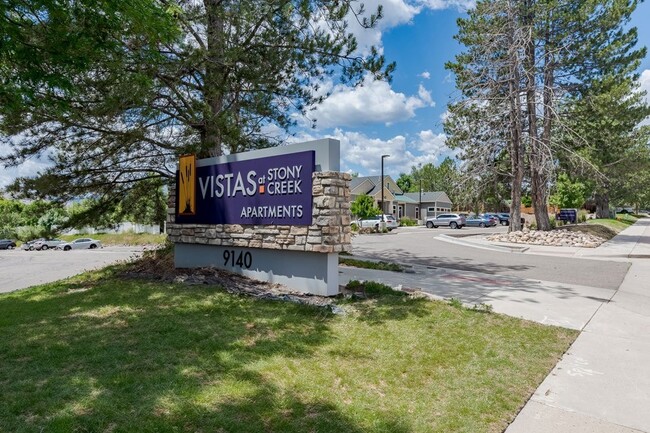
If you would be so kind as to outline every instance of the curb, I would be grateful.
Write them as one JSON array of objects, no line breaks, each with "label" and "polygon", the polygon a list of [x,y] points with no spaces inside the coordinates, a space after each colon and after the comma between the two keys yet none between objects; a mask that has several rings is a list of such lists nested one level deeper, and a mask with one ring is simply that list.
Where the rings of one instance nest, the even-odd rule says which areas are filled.
[{"label": "curb", "polygon": [[441,234],[435,237],[442,241],[454,244],[472,247],[474,248],[481,249],[504,252],[515,253],[523,253],[530,249],[528,247],[493,245],[484,245],[469,241],[465,241],[445,234]]}]

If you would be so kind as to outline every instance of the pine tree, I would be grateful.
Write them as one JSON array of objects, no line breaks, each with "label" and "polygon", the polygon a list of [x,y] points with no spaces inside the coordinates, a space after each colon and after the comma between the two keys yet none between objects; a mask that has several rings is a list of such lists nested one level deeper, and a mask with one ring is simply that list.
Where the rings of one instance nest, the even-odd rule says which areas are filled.
[{"label": "pine tree", "polygon": [[90,193],[104,201],[117,201],[142,180],[173,177],[177,155],[188,153],[212,156],[281,144],[270,131],[287,130],[295,124],[295,119],[327,96],[320,87],[327,78],[355,85],[369,75],[377,79],[388,79],[394,67],[373,49],[362,55],[346,24],[348,19],[358,19],[364,27],[372,27],[382,15],[381,8],[369,15],[358,1],[256,0],[227,1],[151,0],[91,0],[82,2],[45,0],[27,5],[23,1],[7,0],[0,5],[0,31],[4,36],[0,49],[0,129],[5,143],[13,145],[14,153],[3,158],[4,164],[17,164],[36,155],[48,155],[54,166],[32,179],[24,179],[13,185],[13,191],[65,199]]}]

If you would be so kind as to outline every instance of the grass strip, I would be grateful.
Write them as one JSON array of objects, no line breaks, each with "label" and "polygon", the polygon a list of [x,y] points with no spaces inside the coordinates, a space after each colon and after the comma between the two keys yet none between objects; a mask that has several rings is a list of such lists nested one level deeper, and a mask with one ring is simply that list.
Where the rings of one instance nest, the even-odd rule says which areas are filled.
[{"label": "grass strip", "polygon": [[404,271],[403,267],[397,264],[381,261],[371,261],[355,259],[347,257],[343,257],[339,256],[339,264],[353,267],[369,269],[381,270],[397,272],[402,272]]},{"label": "grass strip", "polygon": [[124,245],[128,246],[143,245],[154,245],[163,244],[167,239],[167,234],[156,234],[140,233],[127,232],[123,233],[101,233],[91,234],[63,235],[59,238],[66,241],[71,241],[80,238],[87,237],[101,241],[103,245]]}]

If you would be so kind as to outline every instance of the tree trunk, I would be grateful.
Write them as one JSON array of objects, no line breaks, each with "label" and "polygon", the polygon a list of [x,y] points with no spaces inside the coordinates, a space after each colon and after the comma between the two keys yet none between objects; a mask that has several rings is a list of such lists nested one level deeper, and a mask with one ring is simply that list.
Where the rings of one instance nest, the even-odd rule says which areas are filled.
[{"label": "tree trunk", "polygon": [[544,231],[550,230],[551,226],[547,208],[548,196],[548,163],[547,154],[550,148],[551,121],[552,111],[550,105],[552,100],[553,68],[552,58],[549,52],[548,34],[546,33],[543,76],[544,81],[543,88],[543,119],[542,136],[539,135],[538,126],[537,104],[536,67],[537,61],[535,43],[533,37],[535,18],[532,14],[533,6],[532,0],[527,6],[526,10],[531,11],[525,18],[530,33],[530,37],[526,44],[526,58],[525,63],[526,67],[527,91],[528,130],[530,142],[530,153],[531,193],[537,228]]},{"label": "tree trunk", "polygon": [[207,20],[207,46],[204,91],[205,100],[204,121],[204,130],[201,136],[202,141],[201,146],[202,151],[208,153],[211,157],[223,155],[222,143],[223,139],[218,119],[223,107],[224,96],[222,87],[223,79],[223,58],[225,33],[224,22],[220,5],[221,0],[204,0]]},{"label": "tree trunk", "polygon": [[509,115],[510,121],[509,148],[512,174],[510,216],[509,232],[521,230],[521,209],[522,187],[524,172],[524,159],[525,147],[522,138],[522,105],[520,93],[520,64],[518,58],[518,46],[515,33],[516,23],[516,17],[514,13],[512,4],[509,4],[510,17],[510,26],[508,35],[509,49],[509,83],[508,96],[510,107],[510,111]]},{"label": "tree trunk", "polygon": [[610,218],[609,205],[609,197],[608,188],[602,191],[595,194],[596,208],[596,217],[606,219]]}]

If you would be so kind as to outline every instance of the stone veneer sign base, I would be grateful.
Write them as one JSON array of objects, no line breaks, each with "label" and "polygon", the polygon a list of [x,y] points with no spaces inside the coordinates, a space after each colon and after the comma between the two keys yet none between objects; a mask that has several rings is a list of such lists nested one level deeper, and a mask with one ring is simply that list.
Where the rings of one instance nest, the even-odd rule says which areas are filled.
[{"label": "stone veneer sign base", "polygon": [[331,296],[339,293],[338,274],[338,253],[349,249],[351,237],[350,226],[350,200],[349,187],[350,175],[340,172],[340,150],[338,140],[326,139],[299,144],[258,150],[197,161],[197,167],[256,159],[314,150],[316,172],[312,176],[312,216],[310,225],[256,225],[234,224],[193,224],[188,221],[176,222],[175,191],[171,191],[167,231],[170,239],[175,245],[175,267],[180,268],[214,267],[256,279],[285,285],[297,291],[325,296]]}]

